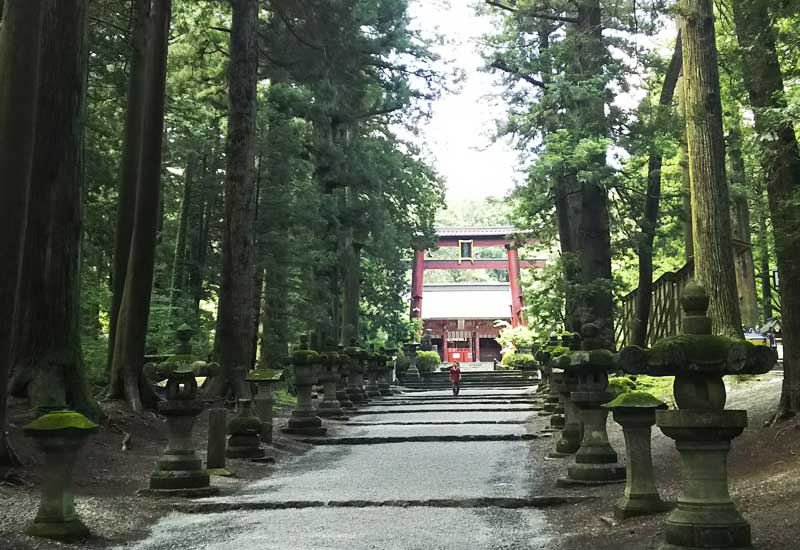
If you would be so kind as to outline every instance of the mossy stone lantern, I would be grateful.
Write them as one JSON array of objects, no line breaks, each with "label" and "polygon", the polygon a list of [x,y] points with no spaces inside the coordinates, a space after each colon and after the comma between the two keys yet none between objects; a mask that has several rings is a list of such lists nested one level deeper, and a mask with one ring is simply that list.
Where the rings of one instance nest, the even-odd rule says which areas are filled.
[{"label": "mossy stone lantern", "polygon": [[364,371],[361,359],[367,352],[359,347],[357,341],[353,340],[350,347],[344,348],[344,353],[348,359],[348,379],[347,394],[350,400],[355,406],[367,404],[368,400],[366,394],[363,389],[363,377]]},{"label": "mossy stone lantern", "polygon": [[336,387],[336,396],[342,409],[346,411],[355,409],[355,405],[350,399],[348,392],[349,380],[350,357],[344,352],[344,347],[340,345],[338,348],[337,358],[339,375]]},{"label": "mossy stone lantern", "polygon": [[775,350],[762,346],[756,346],[742,339],[712,334],[711,320],[707,315],[709,298],[704,288],[692,282],[684,290],[681,300],[684,311],[683,334],[662,339],[649,350],[632,346],[620,351],[619,364],[628,373],[655,376],[674,376],[674,398],[679,409],[656,411],[656,423],[663,433],[674,440],[681,457],[682,490],[676,508],[667,518],[664,550],[704,548],[744,550],[752,548],[749,524],[737,510],[729,494],[727,472],[727,457],[733,439],[740,435],[747,425],[747,410],[725,410],[726,394],[723,376],[767,373],[778,359]]},{"label": "mossy stone lantern", "polygon": [[560,369],[553,369],[551,381],[551,387],[558,393],[564,412],[564,424],[554,450],[548,457],[553,458],[566,458],[576,453],[580,447],[583,436],[583,427],[578,408],[570,397],[571,393],[578,390],[578,375],[573,371],[566,372]]},{"label": "mossy stone lantern", "polygon": [[[158,412],[166,418],[167,436],[167,446],[154,471],[150,476],[149,489],[150,494],[169,496],[205,496],[218,492],[215,488],[210,487],[210,478],[194,448],[192,434],[196,418],[204,409],[203,403],[198,398],[195,366],[184,363],[168,363],[158,365],[157,371],[160,376],[166,378],[166,400],[158,403]],[[201,366],[206,370],[206,374],[212,374],[213,366],[198,362],[198,370]]]},{"label": "mossy stone lantern", "polygon": [[321,356],[315,351],[307,349],[308,343],[307,338],[302,338],[300,349],[292,353],[290,361],[293,366],[295,375],[295,384],[297,388],[297,404],[291,414],[287,427],[282,431],[289,434],[312,436],[320,436],[326,434],[327,428],[323,427],[321,418],[317,415],[312,402],[312,392],[313,386],[316,382],[316,374],[320,368]]},{"label": "mossy stone lantern", "polygon": [[238,413],[229,422],[227,428],[229,436],[227,444],[226,457],[234,459],[261,459],[265,456],[265,452],[261,444],[260,437],[263,431],[263,426],[260,420],[253,411],[253,401],[248,398],[239,398],[238,403]]},{"label": "mossy stone lantern", "polygon": [[274,393],[276,384],[283,380],[283,371],[275,369],[257,368],[249,372],[246,381],[257,388],[253,397],[253,407],[256,415],[261,422],[261,441],[266,444],[271,444],[273,439],[273,421]]},{"label": "mossy stone lantern", "polygon": [[539,348],[534,355],[534,357],[539,363],[541,374],[541,380],[538,388],[537,389],[537,393],[547,393],[550,380],[550,362],[553,356],[550,351],[560,346],[557,332],[552,332],[547,343]]},{"label": "mossy stone lantern", "polygon": [[339,370],[340,362],[339,353],[335,351],[328,351],[321,354],[319,381],[323,386],[323,397],[322,401],[318,403],[317,410],[318,417],[329,418],[334,417],[341,418],[343,415],[341,404],[338,399],[336,388],[340,377]]},{"label": "mossy stone lantern", "polygon": [[383,348],[381,361],[382,367],[382,374],[379,383],[381,395],[385,396],[389,396],[393,395],[391,388],[394,376],[394,363],[398,350],[391,345],[388,345]]},{"label": "mossy stone lantern", "polygon": [[365,389],[368,398],[371,399],[380,398],[381,396],[378,380],[382,370],[380,363],[381,358],[381,354],[376,351],[374,345],[371,345],[368,356],[367,367],[367,382]]},{"label": "mossy stone lantern", "polygon": [[417,365],[417,353],[420,347],[420,343],[412,341],[403,344],[403,349],[407,358],[409,361],[409,366],[405,373],[404,378],[408,379],[413,382],[417,382],[421,380],[421,377]]},{"label": "mossy stone lantern", "polygon": [[194,331],[188,324],[184,323],[176,329],[175,334],[178,341],[178,348],[177,353],[180,355],[192,355],[191,339],[194,334]]},{"label": "mossy stone lantern", "polygon": [[89,530],[81,521],[75,511],[72,485],[73,474],[79,451],[89,436],[97,431],[98,425],[76,411],[64,410],[51,412],[39,417],[24,427],[24,433],[35,441],[36,445],[44,455],[44,477],[39,508],[35,518],[25,529],[27,535],[69,542],[79,540],[89,535]]},{"label": "mossy stone lantern", "polygon": [[623,496],[614,504],[614,515],[619,520],[639,516],[659,513],[667,510],[671,507],[661,499],[656,486],[651,453],[651,429],[656,420],[656,411],[667,409],[667,405],[647,392],[633,391],[620,394],[612,401],[602,406],[612,411],[614,419],[623,429],[626,447],[627,467],[626,487]]},{"label": "mossy stone lantern", "polygon": [[573,342],[581,341],[581,350],[571,350],[561,356],[553,363],[566,372],[575,377],[576,391],[570,393],[570,400],[577,406],[583,427],[583,436],[580,447],[575,454],[574,462],[568,466],[568,477],[558,480],[558,486],[585,485],[595,485],[622,482],[626,476],[626,468],[618,462],[618,455],[609,442],[606,423],[609,411],[601,406],[614,396],[608,392],[608,371],[614,368],[614,353],[603,348],[599,328],[594,323],[587,323],[582,328],[580,338],[574,338]]}]

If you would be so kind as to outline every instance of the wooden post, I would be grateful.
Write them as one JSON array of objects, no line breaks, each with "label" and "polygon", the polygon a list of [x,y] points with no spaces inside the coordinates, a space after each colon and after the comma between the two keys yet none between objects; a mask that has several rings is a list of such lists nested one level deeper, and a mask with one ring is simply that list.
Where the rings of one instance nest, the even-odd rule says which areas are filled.
[{"label": "wooden post", "polygon": [[226,466],[226,447],[227,417],[227,410],[223,408],[215,408],[208,411],[209,416],[208,433],[207,464],[207,470],[224,471]]},{"label": "wooden post", "polygon": [[522,316],[522,310],[523,304],[520,279],[521,277],[518,250],[510,244],[506,244],[505,247],[507,251],[508,261],[509,280],[511,289],[512,299],[511,314],[512,318],[511,321],[513,327],[526,325]]},{"label": "wooden post", "polygon": [[423,292],[424,270],[424,250],[416,250],[412,274],[412,290],[410,316],[411,319],[422,318],[422,304]]}]

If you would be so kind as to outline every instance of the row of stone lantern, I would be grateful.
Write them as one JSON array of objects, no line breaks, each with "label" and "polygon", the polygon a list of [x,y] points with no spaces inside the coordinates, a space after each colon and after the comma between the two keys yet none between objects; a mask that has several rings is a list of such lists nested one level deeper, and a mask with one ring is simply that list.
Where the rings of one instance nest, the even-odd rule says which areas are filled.
[{"label": "row of stone lantern", "polygon": [[[656,425],[675,442],[681,457],[682,490],[675,508],[666,521],[664,549],[751,549],[750,527],[733,503],[728,490],[727,457],[732,440],[747,426],[747,412],[743,410],[725,410],[726,392],[722,377],[726,375],[761,374],[769,371],[778,359],[774,350],[731,337],[713,335],[707,312],[709,297],[703,288],[691,282],[684,291],[681,300],[684,311],[683,334],[663,339],[647,350],[632,346],[615,355],[602,347],[597,326],[588,323],[570,343],[570,352],[552,353],[558,347],[555,335],[537,357],[546,367],[548,392],[557,392],[564,407],[565,422],[552,457],[572,457],[565,477],[558,480],[560,486],[587,485],[625,482],[624,494],[613,506],[618,519],[662,512],[674,507],[661,499],[656,486],[651,453],[651,427]],[[616,370],[635,375],[675,376],[674,395],[678,410],[668,410],[667,405],[645,392],[635,391],[614,396],[608,392],[608,373]],[[622,428],[626,444],[627,468],[620,464],[616,453],[609,443],[606,422],[609,410]]]}]

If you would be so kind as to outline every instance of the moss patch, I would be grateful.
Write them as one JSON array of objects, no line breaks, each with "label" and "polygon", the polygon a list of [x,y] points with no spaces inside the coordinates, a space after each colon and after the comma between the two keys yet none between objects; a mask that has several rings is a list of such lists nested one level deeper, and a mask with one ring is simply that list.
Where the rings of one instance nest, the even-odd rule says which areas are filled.
[{"label": "moss patch", "polygon": [[256,369],[249,372],[247,378],[248,381],[278,381],[283,379],[284,375],[284,371],[275,369]]},{"label": "moss patch", "polygon": [[24,427],[25,431],[49,431],[66,429],[95,430],[99,426],[83,415],[74,411],[65,411],[52,412],[39,417]]},{"label": "moss patch", "polygon": [[292,355],[292,361],[294,365],[306,365],[311,364],[319,360],[319,354],[312,350],[297,350]]},{"label": "moss patch", "polygon": [[611,409],[620,407],[639,408],[665,408],[666,404],[655,397],[651,394],[643,391],[629,391],[618,395],[615,399],[601,406]]},{"label": "moss patch", "polygon": [[674,377],[663,377],[637,376],[635,380],[638,390],[648,392],[658,399],[672,402],[674,401],[673,392]]},{"label": "moss patch", "polygon": [[637,383],[626,377],[610,377],[609,382],[608,391],[618,396],[625,393],[632,392],[637,390]]}]

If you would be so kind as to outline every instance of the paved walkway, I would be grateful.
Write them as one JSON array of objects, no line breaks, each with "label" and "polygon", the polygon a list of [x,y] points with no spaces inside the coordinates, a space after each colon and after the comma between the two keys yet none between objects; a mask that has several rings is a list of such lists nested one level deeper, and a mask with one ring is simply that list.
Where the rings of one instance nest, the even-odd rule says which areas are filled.
[{"label": "paved walkway", "polygon": [[[526,549],[547,550],[552,542],[540,510],[536,508],[529,453],[530,441],[490,440],[510,436],[532,437],[533,426],[543,426],[528,390],[464,390],[457,401],[445,392],[424,392],[381,399],[373,406],[363,408],[339,429],[333,444],[315,447],[309,453],[277,468],[271,477],[251,484],[235,495],[196,501],[194,513],[173,513],[160,521],[146,540],[131,546],[137,550],[330,550],[405,549],[413,550]],[[456,441],[393,442],[415,436],[456,436]],[[379,444],[336,444],[342,438],[392,438]],[[485,436],[489,441],[467,441],[466,436]]]}]

